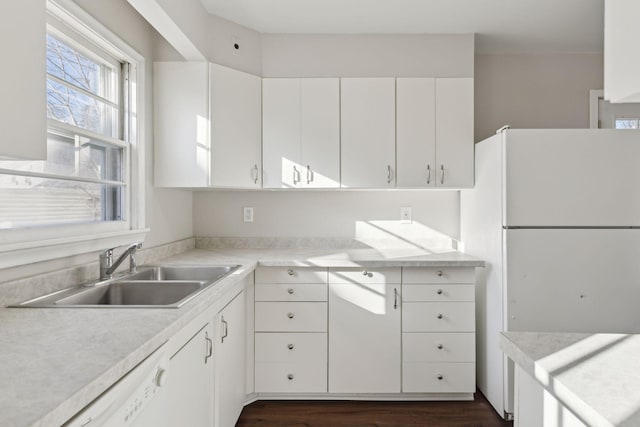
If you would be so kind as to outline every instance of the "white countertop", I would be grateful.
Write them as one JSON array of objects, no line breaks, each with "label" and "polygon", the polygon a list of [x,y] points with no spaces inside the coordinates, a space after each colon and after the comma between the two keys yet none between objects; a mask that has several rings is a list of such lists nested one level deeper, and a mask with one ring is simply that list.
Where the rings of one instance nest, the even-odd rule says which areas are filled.
[{"label": "white countertop", "polygon": [[178,309],[68,309],[61,308],[51,309],[0,308],[0,427],[59,426],[84,407],[206,309],[222,304],[225,295],[237,291],[242,279],[252,272],[257,264],[269,266],[376,267],[405,266],[472,267],[485,265],[482,261],[456,252],[451,253],[405,257],[398,251],[385,254],[377,250],[358,249],[348,250],[282,249],[278,250],[262,249],[204,250],[196,249],[165,259],[161,263],[184,264],[240,264],[241,268]]},{"label": "white countertop", "polygon": [[503,332],[501,338],[501,347],[505,354],[542,385],[548,391],[588,425],[593,427],[608,426],[640,426],[640,335],[609,334],[512,332]]}]

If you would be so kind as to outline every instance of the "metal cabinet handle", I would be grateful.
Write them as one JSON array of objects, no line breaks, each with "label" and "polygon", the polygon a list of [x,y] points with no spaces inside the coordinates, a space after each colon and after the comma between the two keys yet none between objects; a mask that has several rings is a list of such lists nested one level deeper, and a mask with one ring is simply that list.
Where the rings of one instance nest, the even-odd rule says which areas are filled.
[{"label": "metal cabinet handle", "polygon": [[363,270],[363,276],[371,278],[372,276],[373,278],[373,273],[365,270],[364,272]]},{"label": "metal cabinet handle", "polygon": [[295,293],[293,292],[295,292],[293,288],[289,288],[287,291],[289,295],[290,294],[291,295]]},{"label": "metal cabinet handle", "polygon": [[437,317],[439,319],[443,319],[443,315],[442,314],[438,314]]},{"label": "metal cabinet handle", "polygon": [[288,317],[289,319],[293,319],[295,317],[294,313],[288,313]]},{"label": "metal cabinet handle", "polygon": [[443,272],[442,270],[438,270],[436,273],[438,277],[442,277],[443,276]]},{"label": "metal cabinet handle", "polygon": [[437,377],[438,380],[443,380],[444,377],[442,376],[444,375],[438,374]]},{"label": "metal cabinet handle", "polygon": [[443,349],[443,345],[442,344],[438,344],[437,347],[437,349],[441,350]]},{"label": "metal cabinet handle", "polygon": [[256,184],[258,183],[259,173],[258,167],[256,163],[252,169],[252,173],[254,184]]},{"label": "metal cabinet handle", "polygon": [[293,183],[294,185],[300,182],[300,173],[296,167],[297,166],[293,166]]},{"label": "metal cabinet handle", "polygon": [[388,170],[387,183],[391,183],[392,179],[392,170],[390,165],[388,165]]},{"label": "metal cabinet handle", "polygon": [[223,331],[224,330],[223,334],[221,338],[221,342],[224,343],[224,339],[228,337],[228,324],[224,319],[222,316],[221,321],[221,322],[224,327]]},{"label": "metal cabinet handle", "polygon": [[445,165],[441,164],[441,184],[444,184],[445,176],[445,171],[444,166]]},{"label": "metal cabinet handle", "polygon": [[287,376],[288,380],[292,380],[294,379],[294,375],[292,374],[288,374]]},{"label": "metal cabinet handle", "polygon": [[442,295],[443,294],[443,290],[442,289],[438,289],[437,292],[438,295]]},{"label": "metal cabinet handle", "polygon": [[307,165],[307,184],[309,184],[314,181],[314,173],[310,166],[311,165]]},{"label": "metal cabinet handle", "polygon": [[287,348],[290,350],[293,350],[294,348],[294,344],[288,344]]},{"label": "metal cabinet handle", "polygon": [[205,364],[207,363],[209,358],[212,356],[213,348],[213,341],[208,336],[208,332],[205,331],[205,338],[207,345],[207,352],[205,356]]},{"label": "metal cabinet handle", "polygon": [[287,273],[289,276],[293,276],[295,274],[294,270],[290,269],[288,271],[287,269]]},{"label": "metal cabinet handle", "polygon": [[399,294],[397,288],[394,288],[394,309],[397,309],[398,307],[398,302]]},{"label": "metal cabinet handle", "polygon": [[427,184],[430,184],[431,176],[431,172],[430,165],[427,165]]}]

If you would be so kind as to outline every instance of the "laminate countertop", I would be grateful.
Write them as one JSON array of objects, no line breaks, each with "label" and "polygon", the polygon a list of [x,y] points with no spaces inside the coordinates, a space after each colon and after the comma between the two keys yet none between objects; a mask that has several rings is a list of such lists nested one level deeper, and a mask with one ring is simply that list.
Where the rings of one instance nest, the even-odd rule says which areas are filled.
[{"label": "laminate countertop", "polygon": [[[257,265],[272,266],[375,267],[476,267],[485,265],[482,261],[456,252],[429,255],[409,256],[401,251],[385,251],[362,249],[347,250],[285,249],[224,249],[209,250],[196,249],[162,260],[159,264],[241,265],[238,269],[204,292],[178,309],[50,308],[0,308],[0,427],[44,426],[49,427],[62,424],[87,405],[205,310],[217,307],[222,308],[240,289],[243,279],[253,272]],[[41,277],[34,282],[43,283]]]},{"label": "laminate countertop", "polygon": [[501,347],[506,355],[510,358],[586,424],[594,427],[609,426],[640,426],[640,335],[632,334],[609,334],[514,332],[503,332],[501,338]]}]

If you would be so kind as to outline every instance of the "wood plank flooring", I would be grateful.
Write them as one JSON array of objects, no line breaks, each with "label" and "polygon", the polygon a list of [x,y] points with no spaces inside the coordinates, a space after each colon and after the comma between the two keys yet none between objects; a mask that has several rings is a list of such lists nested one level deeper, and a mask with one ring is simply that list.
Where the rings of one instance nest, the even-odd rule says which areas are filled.
[{"label": "wood plank flooring", "polygon": [[513,422],[506,422],[499,417],[481,393],[477,392],[474,401],[458,402],[371,402],[349,401],[261,401],[253,403],[244,408],[236,427],[380,427],[428,426],[433,427],[495,427],[512,426]]}]

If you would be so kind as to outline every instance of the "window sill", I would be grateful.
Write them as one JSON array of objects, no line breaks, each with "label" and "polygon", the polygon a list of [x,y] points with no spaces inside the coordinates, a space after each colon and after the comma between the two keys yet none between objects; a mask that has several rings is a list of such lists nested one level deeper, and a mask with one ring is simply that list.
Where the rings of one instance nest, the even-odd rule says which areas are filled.
[{"label": "window sill", "polygon": [[19,266],[27,264],[83,254],[119,246],[143,241],[150,229],[138,229],[94,234],[29,242],[0,245],[0,269]]}]

